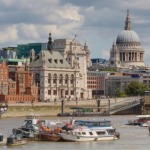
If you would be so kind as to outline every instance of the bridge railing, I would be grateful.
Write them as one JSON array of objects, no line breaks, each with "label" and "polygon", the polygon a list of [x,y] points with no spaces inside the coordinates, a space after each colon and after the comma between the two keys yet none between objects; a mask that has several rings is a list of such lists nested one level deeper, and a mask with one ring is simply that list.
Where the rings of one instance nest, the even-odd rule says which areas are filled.
[{"label": "bridge railing", "polygon": [[126,102],[126,105],[125,103],[123,104],[122,102],[122,105],[115,105],[114,107],[114,105],[110,107],[110,114],[113,114],[120,111],[125,110],[129,108],[131,108],[135,106],[140,104],[141,103],[141,99],[135,99],[135,100],[130,102]]}]

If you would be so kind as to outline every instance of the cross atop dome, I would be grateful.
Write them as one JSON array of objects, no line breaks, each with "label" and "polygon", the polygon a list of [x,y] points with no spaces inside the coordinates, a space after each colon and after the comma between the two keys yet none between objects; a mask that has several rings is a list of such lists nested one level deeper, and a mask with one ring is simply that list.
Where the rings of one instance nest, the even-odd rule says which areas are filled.
[{"label": "cross atop dome", "polygon": [[125,22],[125,28],[123,29],[127,30],[131,30],[131,23],[130,19],[129,10],[127,10],[127,16]]}]

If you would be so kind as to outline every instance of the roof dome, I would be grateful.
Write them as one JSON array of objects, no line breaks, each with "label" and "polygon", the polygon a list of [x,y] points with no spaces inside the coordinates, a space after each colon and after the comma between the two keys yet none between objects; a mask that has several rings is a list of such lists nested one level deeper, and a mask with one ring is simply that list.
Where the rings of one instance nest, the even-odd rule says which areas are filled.
[{"label": "roof dome", "polygon": [[130,43],[131,42],[140,43],[140,39],[138,35],[135,31],[131,30],[123,30],[118,36],[116,40],[117,45],[118,44],[122,43],[126,43],[129,42]]}]

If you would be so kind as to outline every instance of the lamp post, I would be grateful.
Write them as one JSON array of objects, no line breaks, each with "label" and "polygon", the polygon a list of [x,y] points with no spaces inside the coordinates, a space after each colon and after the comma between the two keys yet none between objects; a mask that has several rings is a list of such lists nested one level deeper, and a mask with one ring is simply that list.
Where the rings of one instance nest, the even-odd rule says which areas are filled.
[{"label": "lamp post", "polygon": [[[75,100],[77,100],[77,88],[76,90],[77,83],[76,85],[77,79],[77,58],[76,54],[77,56],[76,51],[76,34],[75,36],[75,47],[74,54],[75,58],[74,56],[74,60],[75,74],[75,91],[74,96],[75,94]],[[77,104],[76,103],[76,105],[77,105]]]},{"label": "lamp post", "polygon": [[33,109],[34,106],[34,97],[32,95],[32,98],[31,103]]},{"label": "lamp post", "polygon": [[[108,115],[110,115],[110,99],[108,99]],[[109,97],[108,96],[108,98],[109,98]]]}]

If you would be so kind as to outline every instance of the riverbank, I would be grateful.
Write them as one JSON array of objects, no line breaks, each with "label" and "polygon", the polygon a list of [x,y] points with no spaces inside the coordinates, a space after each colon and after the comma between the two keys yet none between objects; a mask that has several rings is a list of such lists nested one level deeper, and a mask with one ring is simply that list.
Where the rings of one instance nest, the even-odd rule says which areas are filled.
[{"label": "riverbank", "polygon": [[[8,104],[8,108],[7,112],[2,115],[2,118],[9,117],[21,117],[32,114],[40,116],[55,116],[59,113],[61,112],[61,101],[57,101],[59,102],[49,102],[45,103],[41,102],[35,103],[18,103]],[[74,106],[82,107],[86,106],[87,107],[96,107],[97,105],[97,100],[82,100],[78,101],[65,101],[64,113],[65,112],[69,112],[73,111],[69,108],[72,107],[76,107]],[[109,99],[111,104],[117,103],[123,101],[130,98],[116,98],[118,99],[111,98],[113,99]],[[101,106],[108,106],[108,99],[101,99]]]}]

